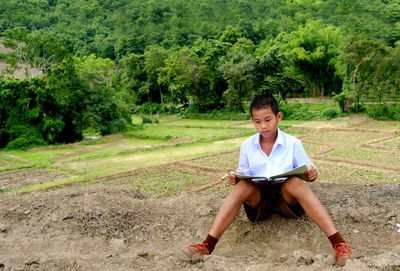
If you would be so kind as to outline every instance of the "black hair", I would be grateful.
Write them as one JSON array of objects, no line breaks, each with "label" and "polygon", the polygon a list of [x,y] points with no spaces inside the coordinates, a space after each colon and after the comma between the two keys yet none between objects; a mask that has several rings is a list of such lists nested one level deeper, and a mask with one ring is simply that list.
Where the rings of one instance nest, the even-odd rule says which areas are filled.
[{"label": "black hair", "polygon": [[252,118],[253,116],[253,114],[252,109],[257,110],[270,107],[271,109],[275,116],[276,115],[279,113],[279,108],[278,103],[275,98],[271,95],[266,94],[262,94],[254,97],[250,105],[250,111]]}]

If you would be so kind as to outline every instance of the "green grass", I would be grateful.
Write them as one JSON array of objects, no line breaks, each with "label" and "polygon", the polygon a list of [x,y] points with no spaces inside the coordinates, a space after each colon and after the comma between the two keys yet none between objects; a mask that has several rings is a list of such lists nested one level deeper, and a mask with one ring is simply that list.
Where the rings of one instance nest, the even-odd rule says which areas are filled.
[{"label": "green grass", "polygon": [[378,165],[400,165],[400,158],[399,151],[389,151],[370,149],[354,147],[342,147],[332,151],[327,154],[331,157],[337,157],[335,158],[341,157],[344,159],[351,159],[359,161],[372,162]]},{"label": "green grass", "polygon": [[29,163],[7,156],[7,154],[3,152],[4,153],[0,153],[0,172],[15,169],[23,168],[27,167],[31,167],[32,165],[33,164]]},{"label": "green grass", "polygon": [[340,166],[317,161],[315,163],[318,168],[319,173],[318,180],[327,181],[331,183],[342,184],[359,184],[363,185],[378,184],[400,184],[400,177],[398,173],[391,172],[387,172],[371,169],[358,168],[350,165],[346,166],[340,165]]},{"label": "green grass", "polygon": [[186,138],[203,141],[206,140],[214,140],[222,138],[229,138],[242,136],[249,135],[255,131],[249,131],[249,129],[237,128],[216,129],[214,128],[183,127],[176,127],[169,124],[150,124],[148,125],[143,125],[143,129],[134,129],[127,131],[123,133],[125,136],[129,136],[137,138],[147,139],[151,139],[166,140],[173,138]]},{"label": "green grass", "polygon": [[383,137],[381,134],[371,133],[354,132],[350,131],[349,132],[345,131],[327,131],[317,134],[313,134],[304,138],[309,141],[316,142],[314,143],[331,144],[336,145],[336,146],[345,148],[349,147],[353,147],[358,145],[362,142],[367,142],[379,139]]},{"label": "green grass", "polygon": [[383,144],[384,146],[393,147],[398,147],[400,152],[400,136],[398,136],[394,138],[389,140],[384,141]]},{"label": "green grass", "polygon": [[334,109],[338,111],[339,111],[339,109],[337,105],[333,103],[307,103],[305,104],[304,104],[310,111],[319,113],[326,109]]},{"label": "green grass", "polygon": [[218,155],[219,156],[212,156],[203,158],[199,158],[191,161],[191,163],[196,164],[201,166],[205,166],[219,168],[223,168],[227,170],[227,171],[232,170],[236,170],[238,164],[239,154],[239,150],[236,151],[227,153]]},{"label": "green grass", "polygon": [[380,121],[372,119],[366,119],[366,122],[361,125],[357,126],[357,128],[368,129],[378,130],[385,131],[392,131],[396,132],[397,130],[400,134],[400,121]]},{"label": "green grass", "polygon": [[[172,117],[158,124],[139,125],[121,134],[73,144],[37,148],[26,151],[20,151],[0,152],[0,172],[27,167],[42,167],[74,174],[74,177],[56,180],[38,184],[34,184],[14,189],[10,192],[31,191],[55,186],[62,187],[67,184],[95,179],[102,176],[110,176],[119,172],[129,172],[130,180],[127,185],[137,187],[147,193],[157,197],[162,197],[179,193],[200,185],[213,181],[218,177],[200,176],[196,170],[186,169],[176,169],[160,166],[180,159],[197,158],[189,162],[203,166],[218,168],[225,172],[236,169],[239,155],[239,149],[242,142],[249,136],[257,132],[250,121],[177,119]],[[370,132],[328,131],[320,134],[314,134],[304,138],[308,142],[303,144],[309,154],[321,151],[320,143],[336,145],[337,149],[326,154],[331,157],[363,161],[385,165],[395,165],[400,164],[400,157],[399,152],[356,148],[359,144],[382,138],[386,135]],[[320,170],[320,179],[337,183],[399,183],[398,175],[377,170],[365,170],[350,166],[346,167],[321,163],[317,163]],[[281,129],[295,136],[304,135],[315,133],[312,124],[308,127],[292,126],[302,124],[304,121],[283,120],[280,124]],[[362,124],[369,128],[378,127],[384,130],[394,131],[399,127],[397,122],[384,122],[374,121],[373,125],[366,123]],[[399,136],[378,144],[393,147],[399,146]],[[334,120],[325,122],[314,122],[318,125],[324,124],[345,127],[345,121]],[[157,166],[156,170],[147,171],[141,175],[134,174],[137,170],[141,171],[150,166]],[[228,188],[221,185],[205,191],[215,191]],[[218,154],[222,152],[228,152],[223,154],[204,157],[208,154]],[[15,156],[22,159],[17,159],[9,155]],[[317,144],[307,143],[311,141]]]},{"label": "green grass", "polygon": [[303,143],[303,146],[305,150],[308,155],[312,155],[314,153],[319,152],[321,151],[321,147],[320,146],[307,143]]},{"label": "green grass", "polygon": [[103,175],[110,174],[114,172],[125,171],[136,169],[141,167],[157,165],[181,159],[192,158],[198,156],[226,151],[232,150],[236,150],[240,148],[240,143],[246,138],[244,137],[237,140],[224,140],[213,142],[214,141],[200,142],[192,144],[179,145],[167,148],[155,149],[150,149],[134,153],[123,153],[114,156],[97,158],[68,161],[63,161],[60,165],[68,169],[76,174],[89,174],[93,173],[97,175]]},{"label": "green grass", "polygon": [[186,127],[189,128],[219,128],[219,129],[228,127],[238,123],[238,121],[226,120],[206,120],[186,119],[182,119],[180,120],[172,121],[165,124],[168,126]]},{"label": "green grass", "polygon": [[136,115],[132,115],[131,120],[132,118],[132,124],[137,125],[141,125],[143,120],[144,119],[140,116]]},{"label": "green grass", "polygon": [[64,146],[48,148],[50,147],[37,148],[25,151],[19,150],[9,152],[10,154],[38,163],[50,163],[51,160],[59,156],[67,155],[79,151],[90,150],[90,146],[78,145],[68,145],[70,146],[62,145]]},{"label": "green grass", "polygon": [[171,168],[160,168],[153,172],[142,172],[138,174],[134,174],[130,179],[130,184],[135,187],[147,194],[157,197],[164,197],[178,194],[181,192],[189,190],[194,187],[200,186],[209,182],[209,178],[207,176],[203,176],[197,172],[193,170],[184,172],[182,170]]}]

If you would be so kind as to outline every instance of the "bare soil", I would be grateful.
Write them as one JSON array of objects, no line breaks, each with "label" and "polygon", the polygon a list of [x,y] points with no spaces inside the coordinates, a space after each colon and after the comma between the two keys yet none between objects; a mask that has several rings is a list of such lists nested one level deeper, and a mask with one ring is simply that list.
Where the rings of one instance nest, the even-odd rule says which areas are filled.
[{"label": "bare soil", "polygon": [[[237,218],[221,239],[213,255],[188,261],[180,252],[180,247],[185,244],[203,240],[228,190],[216,192],[187,192],[164,198],[151,197],[133,188],[120,184],[129,181],[129,175],[107,184],[94,183],[86,186],[72,186],[61,189],[23,194],[2,194],[0,200],[0,270],[279,270],[341,270],[333,264],[333,251],[326,237],[307,216],[298,220],[282,218],[274,214],[270,219],[257,224],[249,223],[242,209]],[[326,207],[341,232],[351,245],[356,256],[343,270],[400,270],[400,235],[395,224],[400,223],[400,185],[372,186],[346,185],[315,183],[310,186]]]},{"label": "bare soil", "polygon": [[[221,238],[213,254],[189,260],[180,252],[180,246],[204,240],[223,200],[232,187],[218,181],[223,174],[236,166],[238,151],[180,161],[156,167],[149,167],[65,187],[22,194],[0,194],[0,271],[9,270],[217,270],[244,270],[248,271],[269,270],[400,270],[400,210],[400,184],[384,185],[335,184],[323,181],[308,184],[327,209],[335,224],[354,251],[355,257],[343,267],[334,266],[333,250],[327,238],[306,215],[300,219],[288,219],[275,215],[265,221],[255,224],[248,221],[242,208],[236,219]],[[177,172],[177,183],[187,176],[200,175],[199,179],[192,180],[192,187],[185,192],[157,196],[147,194],[132,183],[138,180],[150,180],[171,174]],[[11,188],[18,182],[18,186],[63,178],[60,174],[43,169],[24,169],[0,173],[0,187]],[[324,142],[313,142],[322,146],[322,152],[311,154],[316,160],[330,159],[328,154],[337,145]],[[382,168],[382,172],[391,171],[396,177],[398,165],[387,165],[388,169]],[[351,163],[347,166],[364,168],[370,166]],[[357,142],[374,146],[381,141]],[[339,166],[347,161],[328,161]],[[303,141],[311,140],[313,135],[304,137]]]}]

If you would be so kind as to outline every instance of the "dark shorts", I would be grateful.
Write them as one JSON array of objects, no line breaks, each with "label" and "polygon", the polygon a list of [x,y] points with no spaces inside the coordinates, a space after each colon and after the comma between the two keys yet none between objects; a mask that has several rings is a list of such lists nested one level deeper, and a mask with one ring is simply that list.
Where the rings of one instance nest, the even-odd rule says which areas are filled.
[{"label": "dark shorts", "polygon": [[255,182],[252,181],[252,183],[256,184],[260,190],[261,194],[260,202],[258,207],[256,208],[251,207],[245,203],[243,204],[247,216],[250,221],[255,222],[263,220],[275,213],[279,213],[283,217],[295,218],[299,218],[305,213],[301,205],[297,203],[293,206],[289,206],[289,204],[284,200],[281,189],[284,182],[267,182],[263,181]]}]

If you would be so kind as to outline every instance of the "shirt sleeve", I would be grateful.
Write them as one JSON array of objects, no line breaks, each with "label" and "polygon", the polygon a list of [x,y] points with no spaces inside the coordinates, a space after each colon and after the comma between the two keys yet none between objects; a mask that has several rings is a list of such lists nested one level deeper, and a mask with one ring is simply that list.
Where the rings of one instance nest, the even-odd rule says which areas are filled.
[{"label": "shirt sleeve", "polygon": [[246,175],[250,175],[250,168],[248,160],[247,153],[246,145],[243,143],[241,146],[240,153],[239,162],[237,170],[240,173]]},{"label": "shirt sleeve", "polygon": [[293,165],[294,167],[298,167],[304,165],[311,165],[316,169],[318,168],[312,163],[305,150],[302,143],[299,139],[294,145]]}]

